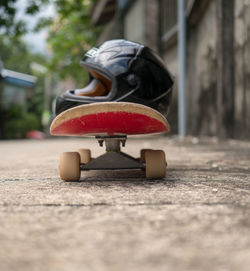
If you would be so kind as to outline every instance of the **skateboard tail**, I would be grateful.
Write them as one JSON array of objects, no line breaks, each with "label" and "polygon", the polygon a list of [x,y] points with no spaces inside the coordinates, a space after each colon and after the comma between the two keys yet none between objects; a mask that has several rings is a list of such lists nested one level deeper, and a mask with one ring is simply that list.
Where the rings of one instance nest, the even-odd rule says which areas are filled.
[{"label": "skateboard tail", "polygon": [[53,135],[102,135],[104,134],[109,136],[116,135],[128,135],[147,134],[167,132],[170,130],[169,126],[167,122],[141,113],[121,111],[115,112],[102,112],[90,114],[86,114],[62,121],[56,125],[52,124],[50,133]]}]

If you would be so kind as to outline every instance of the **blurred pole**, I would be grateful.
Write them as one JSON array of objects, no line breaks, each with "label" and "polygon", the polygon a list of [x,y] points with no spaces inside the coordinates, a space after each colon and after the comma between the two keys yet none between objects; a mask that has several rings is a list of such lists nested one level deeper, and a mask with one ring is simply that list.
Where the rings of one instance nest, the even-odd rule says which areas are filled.
[{"label": "blurred pole", "polygon": [[44,92],[44,102],[42,118],[42,123],[44,127],[44,131],[46,135],[49,135],[49,128],[50,114],[51,92],[51,75],[47,74],[45,76],[44,83],[45,87]]},{"label": "blurred pole", "polygon": [[179,69],[178,90],[178,135],[183,138],[186,134],[186,87],[185,83],[186,77],[186,28],[185,7],[185,0],[178,0],[178,57]]},{"label": "blurred pole", "polygon": [[51,81],[51,77],[50,75],[46,75],[44,81],[45,88],[44,93],[44,111],[48,110],[49,112],[50,108],[50,91]]}]

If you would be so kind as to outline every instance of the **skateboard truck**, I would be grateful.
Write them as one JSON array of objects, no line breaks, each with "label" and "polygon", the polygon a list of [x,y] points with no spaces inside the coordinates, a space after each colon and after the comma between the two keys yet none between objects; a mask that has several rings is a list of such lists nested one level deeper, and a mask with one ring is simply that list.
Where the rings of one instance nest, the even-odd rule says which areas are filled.
[{"label": "skateboard truck", "polygon": [[87,163],[80,166],[81,170],[105,170],[126,169],[145,169],[144,163],[141,163],[139,159],[134,158],[131,156],[122,152],[121,151],[121,146],[124,147],[126,142],[126,136],[106,136],[102,137],[96,137],[100,146],[103,146],[103,143],[105,143],[106,149],[106,153],[92,160]]},{"label": "skateboard truck", "polygon": [[67,181],[76,181],[80,180],[80,171],[97,170],[140,170],[145,171],[146,179],[160,179],[165,177],[166,171],[166,160],[164,151],[160,150],[142,149],[140,154],[140,158],[135,158],[121,151],[121,146],[124,147],[126,142],[127,136],[97,136],[96,138],[100,146],[103,146],[105,142],[106,152],[102,155],[96,158],[91,158],[91,154],[89,149],[81,149],[76,152],[65,152],[61,154],[60,161],[60,176],[62,180]]},{"label": "skateboard truck", "polygon": [[103,155],[96,158],[91,158],[91,153],[89,149],[83,149],[73,152],[66,152],[61,154],[60,161],[60,176],[62,180],[69,181],[73,181],[80,180],[80,175],[81,171],[94,170],[140,170],[145,171],[146,179],[160,179],[165,177],[166,171],[166,160],[164,150],[141,149],[140,158],[135,158],[121,151],[121,147],[125,147],[127,136],[134,135],[160,133],[169,131],[170,127],[166,119],[163,115],[149,107],[133,103],[119,102],[103,102],[77,106],[62,112],[53,121],[50,128],[51,134],[56,135],[62,135],[79,136],[90,135],[95,136],[101,147],[105,145],[106,151]]}]

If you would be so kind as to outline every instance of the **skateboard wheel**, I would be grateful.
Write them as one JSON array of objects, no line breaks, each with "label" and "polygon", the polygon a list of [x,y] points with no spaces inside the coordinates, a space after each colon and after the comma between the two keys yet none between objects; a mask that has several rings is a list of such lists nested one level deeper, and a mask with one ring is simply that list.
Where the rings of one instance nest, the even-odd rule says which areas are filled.
[{"label": "skateboard wheel", "polygon": [[80,156],[78,152],[65,152],[61,154],[60,159],[60,167],[59,165],[60,172],[60,176],[62,180],[67,181],[78,181],[80,178]]},{"label": "skateboard wheel", "polygon": [[166,175],[166,160],[164,151],[160,150],[149,150],[145,152],[146,173],[146,178],[149,179],[160,179],[165,177]]},{"label": "skateboard wheel", "polygon": [[141,149],[140,154],[140,161],[141,163],[145,163],[145,155],[146,151],[149,151],[153,149]]},{"label": "skateboard wheel", "polygon": [[80,157],[80,162],[81,164],[85,164],[91,161],[91,151],[88,149],[80,149],[76,151],[79,153]]}]

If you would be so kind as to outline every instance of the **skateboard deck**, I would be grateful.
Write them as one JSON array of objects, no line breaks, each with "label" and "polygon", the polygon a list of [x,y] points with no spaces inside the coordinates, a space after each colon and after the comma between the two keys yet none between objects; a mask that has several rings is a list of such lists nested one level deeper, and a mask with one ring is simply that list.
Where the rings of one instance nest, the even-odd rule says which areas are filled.
[{"label": "skateboard deck", "polygon": [[59,114],[53,121],[50,128],[50,132],[52,135],[65,136],[87,136],[91,135],[96,136],[105,136],[128,135],[150,134],[168,132],[170,129],[168,122],[162,114],[152,108],[142,105],[133,103],[121,102],[105,102],[101,103],[96,103],[81,105],[67,110]]}]

